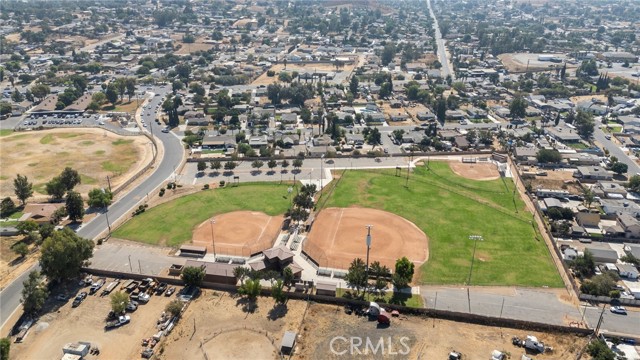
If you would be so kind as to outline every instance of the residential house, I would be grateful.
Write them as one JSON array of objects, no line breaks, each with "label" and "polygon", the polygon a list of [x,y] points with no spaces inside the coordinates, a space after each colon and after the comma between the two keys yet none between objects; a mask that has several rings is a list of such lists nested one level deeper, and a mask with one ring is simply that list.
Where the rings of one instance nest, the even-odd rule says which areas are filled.
[{"label": "residential house", "polygon": [[585,247],[585,251],[589,251],[593,256],[594,262],[597,263],[603,264],[607,263],[611,263],[615,264],[618,259],[618,254],[615,250],[611,249],[606,249],[594,247]]},{"label": "residential house", "polygon": [[417,115],[417,119],[421,121],[431,121],[436,119],[436,116],[430,111],[428,110],[424,112],[418,112]]},{"label": "residential house", "polygon": [[523,164],[534,165],[538,163],[537,159],[536,154],[537,156],[538,149],[534,147],[516,147],[514,151],[514,155],[518,163]]},{"label": "residential house", "polygon": [[623,263],[621,264],[616,264],[617,269],[620,276],[624,278],[628,278],[629,279],[634,280],[638,279],[639,274],[638,269],[636,266],[632,264]]},{"label": "residential house", "polygon": [[35,222],[39,224],[51,223],[54,218],[54,213],[60,208],[64,206],[64,204],[56,203],[29,203],[24,206],[23,213],[19,220],[24,221],[30,220]]},{"label": "residential house", "polygon": [[601,167],[595,166],[578,166],[576,171],[574,172],[573,176],[581,179],[584,181],[613,180],[613,173]]},{"label": "residential house", "polygon": [[584,227],[590,227],[594,228],[598,227],[600,220],[600,214],[596,212],[579,212],[577,213],[576,214],[576,222],[580,225]]},{"label": "residential house", "polygon": [[591,189],[596,196],[603,198],[614,198],[623,199],[627,197],[627,192],[626,188],[622,185],[618,183],[614,182],[602,181],[598,181]]},{"label": "residential house", "polygon": [[560,125],[553,127],[548,127],[544,129],[546,133],[558,141],[565,143],[572,143],[579,142],[581,138],[577,132],[573,129],[562,125]]},{"label": "residential house", "polygon": [[637,203],[626,200],[616,199],[601,199],[600,201],[601,207],[605,215],[611,216],[615,216],[623,214],[628,214],[634,217],[640,216],[640,207]]},{"label": "residential house", "polygon": [[202,149],[213,150],[219,150],[226,151],[230,149],[235,149],[236,145],[236,140],[234,136],[226,135],[208,135],[203,138],[202,143]]},{"label": "residential house", "polygon": [[259,148],[264,146],[268,146],[269,143],[267,135],[261,135],[259,136],[254,136],[250,137],[248,142],[249,144],[252,148]]},{"label": "residential house", "polygon": [[637,218],[625,213],[618,215],[617,220],[617,224],[623,229],[626,238],[636,238],[640,237],[640,223]]},{"label": "residential house", "polygon": [[623,243],[623,250],[627,255],[631,255],[638,259],[640,259],[640,244]]}]

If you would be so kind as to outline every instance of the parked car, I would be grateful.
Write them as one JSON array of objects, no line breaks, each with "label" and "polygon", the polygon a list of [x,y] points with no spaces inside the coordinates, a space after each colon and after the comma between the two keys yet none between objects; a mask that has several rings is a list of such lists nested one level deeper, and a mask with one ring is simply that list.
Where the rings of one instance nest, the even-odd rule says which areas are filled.
[{"label": "parked car", "polygon": [[139,293],[137,299],[138,302],[144,304],[148,302],[151,296],[145,293]]},{"label": "parked car", "polygon": [[165,296],[169,297],[170,296],[176,291],[176,287],[174,286],[172,286],[168,288],[165,293]]},{"label": "parked car", "polygon": [[158,295],[162,295],[160,294],[164,293],[167,288],[168,285],[165,283],[160,283],[156,289],[156,294]]},{"label": "parked car", "polygon": [[612,306],[611,308],[610,306],[610,311],[615,314],[626,315],[627,315],[627,312],[625,308],[621,306]]},{"label": "parked car", "polygon": [[138,309],[138,303],[135,301],[130,301],[126,306],[126,311],[132,312]]},{"label": "parked car", "polygon": [[72,307],[76,307],[80,305],[84,300],[87,296],[87,292],[83,292],[85,291],[82,292],[76,296],[72,304]]},{"label": "parked car", "polygon": [[153,355],[153,350],[151,349],[145,349],[141,354],[142,358],[148,359],[152,357]]}]

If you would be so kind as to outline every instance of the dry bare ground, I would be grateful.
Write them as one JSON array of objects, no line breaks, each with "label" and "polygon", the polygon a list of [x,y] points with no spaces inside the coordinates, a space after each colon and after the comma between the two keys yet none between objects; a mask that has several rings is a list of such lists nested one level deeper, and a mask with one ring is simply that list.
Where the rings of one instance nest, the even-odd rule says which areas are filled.
[{"label": "dry bare ground", "polygon": [[453,162],[452,160],[449,164],[452,171],[459,176],[474,180],[484,181],[489,180],[494,180],[499,178],[500,176],[496,165],[491,163],[471,163]]},{"label": "dry bare ground", "polygon": [[[554,348],[554,352],[535,356],[536,359],[566,359],[575,358],[576,354],[586,343],[586,338],[569,335],[545,333],[484,326],[443,320],[437,320],[416,316],[401,316],[397,318],[392,318],[390,327],[378,327],[376,321],[369,321],[364,317],[345,314],[341,307],[314,303],[310,305],[303,324],[303,330],[298,340],[296,359],[342,359],[346,358],[373,359],[393,358],[406,359],[445,359],[450,351],[460,351],[465,359],[488,359],[493,349],[509,353],[512,359],[519,359],[524,350],[511,344],[511,337],[518,336],[535,335],[541,341]],[[353,342],[356,346],[361,339],[363,345],[351,347]],[[367,339],[371,344],[367,352]]]},{"label": "dry bare ground", "polygon": [[44,184],[60,173],[67,166],[77,169],[82,177],[82,184],[75,189],[84,194],[94,187],[107,186],[106,176],[110,176],[112,189],[117,187],[151,160],[151,150],[148,139],[143,136],[121,136],[104,130],[87,128],[85,129],[54,129],[43,131],[19,132],[3,137],[0,143],[0,163],[2,163],[2,172],[0,178],[0,197],[13,195],[13,180],[16,174],[26,175],[34,184],[35,198],[29,201],[46,200]]},{"label": "dry bare ground", "polygon": [[[331,72],[336,72],[336,67],[331,63],[322,63],[306,64],[289,63],[284,70],[284,64],[277,64],[272,66],[269,70],[274,71],[275,75],[272,77],[268,77],[266,72],[261,75],[255,80],[252,83],[252,85],[268,85],[278,81],[278,74],[283,71],[291,73],[295,71],[301,74],[307,72],[312,73],[316,71]],[[356,64],[345,64],[346,65],[338,70],[341,72],[351,72]]]},{"label": "dry bare ground", "polygon": [[297,331],[301,324],[306,305],[304,301],[290,301],[284,306],[274,306],[274,299],[262,297],[257,298],[257,307],[252,313],[245,310],[246,303],[243,299],[224,292],[205,290],[189,307],[175,329],[160,347],[162,354],[160,359],[248,359],[252,360],[265,359],[275,359],[284,332],[288,330]]}]

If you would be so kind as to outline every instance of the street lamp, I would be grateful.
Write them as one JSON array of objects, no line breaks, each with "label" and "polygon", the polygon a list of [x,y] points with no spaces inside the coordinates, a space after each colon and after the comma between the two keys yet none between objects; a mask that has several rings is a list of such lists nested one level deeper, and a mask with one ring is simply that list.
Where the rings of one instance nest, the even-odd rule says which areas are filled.
[{"label": "street lamp", "polygon": [[320,171],[320,187],[319,191],[322,191],[323,185],[323,163],[325,155],[326,154],[322,154],[321,156]]},{"label": "street lamp", "polygon": [[290,209],[292,205],[292,198],[291,196],[293,189],[292,185],[291,187],[290,185],[287,189],[289,200],[290,198]]},{"label": "street lamp", "polygon": [[365,295],[368,287],[369,273],[369,254],[372,240],[371,235],[371,231],[372,225],[366,225],[367,230],[367,234],[365,242],[366,242],[367,249],[366,258],[366,274]]},{"label": "street lamp", "polygon": [[215,240],[213,226],[215,223],[215,219],[211,219],[210,222],[211,227],[212,243],[214,255],[214,259],[216,257],[215,244]]}]

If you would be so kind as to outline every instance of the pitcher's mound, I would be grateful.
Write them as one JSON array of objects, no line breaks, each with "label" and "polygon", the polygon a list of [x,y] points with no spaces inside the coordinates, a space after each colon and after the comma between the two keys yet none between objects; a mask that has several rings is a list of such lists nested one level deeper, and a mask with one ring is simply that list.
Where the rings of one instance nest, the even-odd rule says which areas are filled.
[{"label": "pitcher's mound", "polygon": [[500,179],[500,174],[496,165],[492,163],[482,163],[478,162],[474,163],[466,163],[451,161],[449,164],[452,171],[457,175],[466,178],[474,180],[478,180],[482,181]]},{"label": "pitcher's mound", "polygon": [[[256,253],[272,247],[283,223],[283,216],[270,216],[262,212],[244,211],[236,211],[215,216],[214,218],[209,219],[197,226],[193,233],[192,241],[194,245],[207,247],[208,251],[213,252],[213,243],[215,243],[215,253],[217,254],[248,257]],[[214,221],[213,225],[210,220]]]},{"label": "pitcher's mound", "polygon": [[367,225],[372,225],[371,232],[372,242],[370,250],[370,262],[377,261],[393,270],[396,260],[404,256],[413,262],[419,265],[428,259],[428,239],[424,232],[411,222],[402,217],[389,212],[375,209],[354,208],[328,208],[321,211],[315,220],[307,239],[304,243],[304,251],[310,256],[322,267],[347,269],[352,260],[356,258],[366,259],[366,245]]}]

